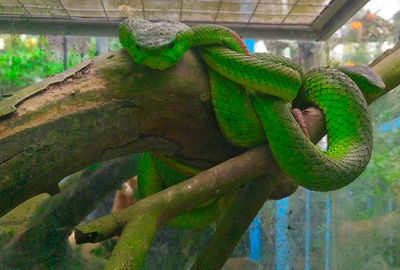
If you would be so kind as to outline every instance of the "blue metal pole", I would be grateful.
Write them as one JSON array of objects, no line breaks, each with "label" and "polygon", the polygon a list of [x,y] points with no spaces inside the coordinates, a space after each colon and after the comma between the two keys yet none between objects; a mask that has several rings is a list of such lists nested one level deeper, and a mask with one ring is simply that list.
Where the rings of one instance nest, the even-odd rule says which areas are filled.
[{"label": "blue metal pole", "polygon": [[284,198],[276,202],[276,213],[275,236],[275,249],[276,255],[275,260],[276,270],[289,270],[289,253],[287,240],[288,228],[288,218],[289,202],[289,198]]},{"label": "blue metal pole", "polygon": [[326,196],[326,228],[327,228],[325,236],[325,270],[329,270],[330,266],[330,209],[330,196],[328,193]]},{"label": "blue metal pole", "polygon": [[244,42],[248,49],[250,53],[253,53],[254,52],[254,48],[255,42],[253,39],[244,39]]},{"label": "blue metal pole", "polygon": [[260,232],[260,226],[259,215],[257,215],[250,226],[250,247],[249,258],[256,261],[260,259],[261,255],[261,251]]},{"label": "blue metal pole", "polygon": [[309,270],[309,266],[310,262],[309,262],[310,242],[310,205],[311,195],[309,190],[306,190],[306,194],[305,217],[305,270]]}]

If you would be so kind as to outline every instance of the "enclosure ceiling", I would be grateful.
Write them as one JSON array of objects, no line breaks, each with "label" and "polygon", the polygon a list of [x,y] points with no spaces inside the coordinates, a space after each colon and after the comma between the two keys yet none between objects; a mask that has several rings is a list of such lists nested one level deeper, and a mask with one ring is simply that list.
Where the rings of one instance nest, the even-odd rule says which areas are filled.
[{"label": "enclosure ceiling", "polygon": [[156,21],[168,19],[181,21],[191,25],[196,24],[208,23],[225,25],[236,31],[243,37],[271,39],[275,38],[290,39],[325,40],[370,0],[89,0],[85,1],[79,0],[0,0],[0,33],[50,34],[55,35],[79,35],[112,36],[117,34],[117,25],[125,17],[131,16]]}]

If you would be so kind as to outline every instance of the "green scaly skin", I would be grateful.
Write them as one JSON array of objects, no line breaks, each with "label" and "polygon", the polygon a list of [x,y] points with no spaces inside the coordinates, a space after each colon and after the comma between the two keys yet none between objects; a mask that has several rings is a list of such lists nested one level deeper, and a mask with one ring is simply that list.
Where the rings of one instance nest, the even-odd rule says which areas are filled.
[{"label": "green scaly skin", "polygon": [[[282,170],[293,180],[298,184],[309,189],[321,191],[330,191],[346,186],[359,176],[368,163],[372,148],[372,126],[368,111],[368,106],[359,88],[350,78],[340,71],[334,69],[316,68],[305,74],[302,86],[296,98],[307,104],[313,104],[323,112],[326,122],[329,148],[324,153],[312,143],[303,133],[291,113],[291,104],[284,101],[284,95],[278,91],[296,85],[296,79],[292,74],[293,69],[283,62],[280,70],[286,74],[288,79],[281,83],[282,78],[274,75],[262,78],[267,78],[270,88],[262,92],[247,89],[250,94],[251,105],[243,105],[253,107],[261,123],[268,143],[276,161]],[[249,56],[242,55],[223,47],[209,47],[201,50],[203,58],[209,67],[232,81],[234,77],[229,70],[240,70],[242,66],[246,66],[245,72],[240,75],[245,78],[252,69],[252,65],[259,65],[259,61],[252,61]],[[220,119],[219,123],[225,125],[231,125],[237,121]],[[272,94],[273,90],[278,92],[277,97],[272,97],[263,93]],[[212,87],[223,88],[223,80]],[[259,141],[255,140],[255,145],[262,143],[265,139],[259,138]],[[241,127],[231,126],[232,133]],[[247,87],[251,87],[251,83],[243,83]],[[225,134],[228,140],[231,133]],[[219,105],[214,103],[214,107]],[[299,78],[303,77],[299,74]]]},{"label": "green scaly skin", "polygon": [[[155,69],[165,69],[178,62],[187,49],[197,45],[209,71],[212,101],[217,120],[223,133],[229,141],[238,146],[251,147],[267,142],[279,166],[293,180],[300,185],[309,189],[323,191],[335,190],[347,185],[359,176],[368,163],[372,148],[372,128],[367,104],[358,86],[341,71],[333,69],[315,68],[303,76],[301,68],[288,59],[267,54],[255,54],[249,55],[240,39],[231,31],[219,26],[198,26],[191,28],[177,22],[152,24],[150,22],[128,19],[121,24],[119,33],[121,42],[136,62]],[[167,186],[191,177],[180,173],[173,161],[169,165],[165,165],[151,154],[145,154],[141,164],[142,169],[139,173],[139,188],[143,197],[156,192]],[[296,98],[295,102],[304,106],[313,105],[319,108],[325,116],[328,136],[328,150],[322,153],[303,133],[291,113],[291,102]],[[194,209],[202,211],[206,221],[188,218],[192,213],[185,214],[186,218],[178,217],[173,224],[182,227],[198,227],[218,218],[219,214],[209,214],[213,206],[218,207],[218,198],[207,206]],[[353,79],[371,91],[379,91],[382,85],[359,75],[357,70],[349,72],[343,69]],[[155,31],[158,39],[151,38]],[[167,38],[162,36],[172,30]],[[140,34],[144,26],[146,34]],[[146,38],[151,39],[146,44]]]}]

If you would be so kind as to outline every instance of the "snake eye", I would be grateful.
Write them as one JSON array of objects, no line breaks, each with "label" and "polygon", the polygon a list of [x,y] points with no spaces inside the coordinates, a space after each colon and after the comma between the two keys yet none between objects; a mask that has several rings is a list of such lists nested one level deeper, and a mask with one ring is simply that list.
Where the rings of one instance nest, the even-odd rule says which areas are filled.
[{"label": "snake eye", "polygon": [[140,50],[138,51],[142,50],[142,47],[136,44],[134,44],[137,50]]},{"label": "snake eye", "polygon": [[168,43],[168,48],[171,49],[173,48],[175,44],[173,42],[169,44]]}]

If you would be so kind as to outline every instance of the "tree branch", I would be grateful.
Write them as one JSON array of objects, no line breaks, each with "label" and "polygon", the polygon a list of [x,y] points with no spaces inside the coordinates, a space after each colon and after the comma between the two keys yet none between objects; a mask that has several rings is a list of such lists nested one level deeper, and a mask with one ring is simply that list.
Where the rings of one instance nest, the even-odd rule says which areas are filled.
[{"label": "tree branch", "polygon": [[[249,182],[239,194],[236,201],[231,206],[223,217],[217,223],[216,231],[196,259],[190,270],[200,270],[204,269],[211,270],[217,270],[221,269],[231,254],[245,232],[258,213],[261,208],[267,200],[277,200],[289,196],[296,191],[297,187],[280,169],[276,164],[274,160],[269,160],[270,163],[275,165],[269,169],[267,173]],[[302,112],[305,123],[312,142],[317,143],[325,133],[325,122],[322,114],[317,108],[308,108]]]},{"label": "tree branch", "polygon": [[[150,223],[159,225],[156,230],[169,220],[218,195],[225,195],[237,190],[239,186],[268,172],[268,177],[262,177],[250,183],[241,193],[234,207],[236,215],[232,216],[227,215],[227,219],[223,219],[222,223],[233,230],[226,230],[223,225],[217,227],[222,229],[216,233],[220,236],[230,234],[237,229],[237,233],[230,235],[225,247],[226,255],[231,245],[239,240],[240,236],[247,227],[246,223],[251,221],[267,198],[283,198],[293,193],[298,187],[286,177],[282,175],[268,148],[264,146],[260,146],[202,172],[188,180],[143,199],[123,211],[105,216],[75,228],[75,237],[77,243],[101,241],[122,233],[121,238],[132,233],[124,233],[126,224],[138,224],[146,215]],[[117,263],[123,261],[124,269],[139,269],[146,256],[149,245],[145,245],[138,250],[132,251],[124,246],[129,244],[128,239],[117,243],[107,267],[111,269],[119,267]],[[309,109],[304,113],[307,126],[312,128],[311,134],[316,137],[320,137],[324,132],[324,122],[315,120],[323,116],[317,109]],[[146,230],[143,235],[137,235],[134,241],[131,237],[130,241],[145,242],[150,239]],[[216,265],[214,269],[218,269],[218,262],[209,257],[209,267]],[[217,238],[214,242],[219,248],[221,238]],[[196,269],[203,269],[201,264]],[[130,231],[133,227],[129,225]],[[240,227],[236,228],[233,224]]]},{"label": "tree branch", "polygon": [[0,124],[0,216],[29,198],[41,193],[54,193],[58,191],[58,183],[61,179],[94,163],[128,154],[149,151],[161,152],[190,160],[201,168],[206,168],[238,153],[238,149],[231,146],[220,133],[214,117],[209,97],[209,87],[207,74],[202,63],[193,52],[186,53],[182,61],[167,71],[156,71],[134,64],[126,51],[121,51],[96,57],[84,72],[42,89],[44,84],[39,85],[40,93],[25,99],[18,106],[17,111],[2,118]]},{"label": "tree branch", "polygon": [[[112,191],[116,189],[125,180],[131,177],[137,173],[137,165],[138,154],[106,161],[96,167],[86,169],[80,173],[73,175],[63,187],[59,193],[47,199],[36,208],[29,204],[21,211],[33,211],[32,216],[17,228],[13,234],[9,234],[0,239],[2,243],[0,251],[0,265],[7,269],[22,268],[27,265],[36,265],[51,260],[55,263],[59,263],[65,252],[65,240],[71,233],[73,228],[92,211],[101,200]],[[12,210],[7,216],[16,210]],[[0,225],[3,223],[1,218]]]}]

